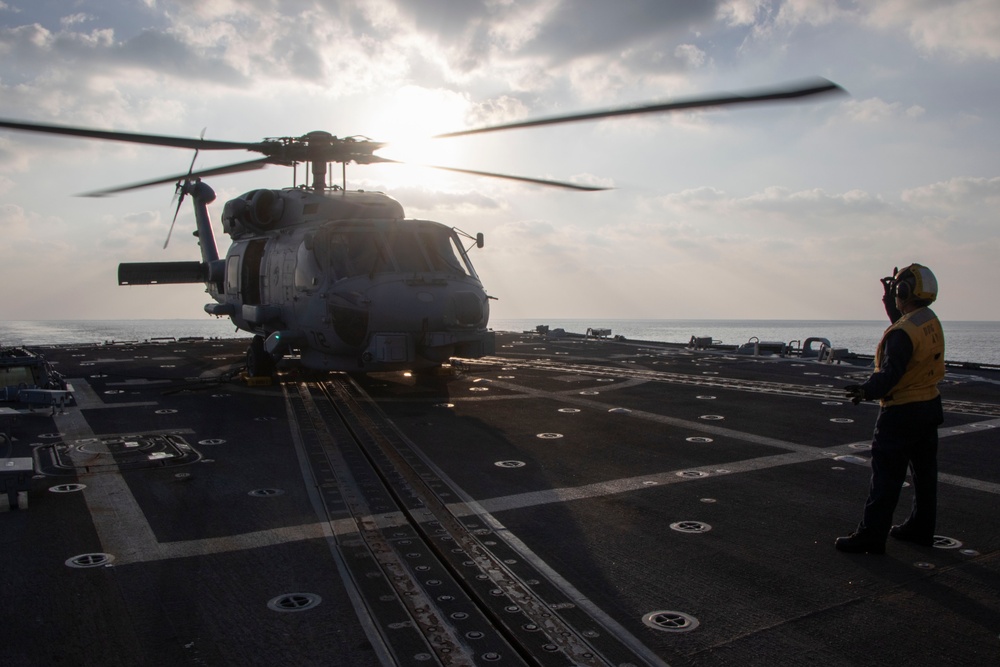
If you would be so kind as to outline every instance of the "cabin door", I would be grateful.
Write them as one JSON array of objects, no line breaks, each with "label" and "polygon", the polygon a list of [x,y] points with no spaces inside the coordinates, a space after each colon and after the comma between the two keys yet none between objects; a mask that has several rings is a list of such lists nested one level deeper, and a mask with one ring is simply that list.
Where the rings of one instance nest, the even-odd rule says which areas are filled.
[{"label": "cabin door", "polygon": [[242,304],[247,305],[261,305],[261,288],[262,262],[267,239],[257,239],[249,242],[243,254],[241,265],[241,281],[240,288]]}]

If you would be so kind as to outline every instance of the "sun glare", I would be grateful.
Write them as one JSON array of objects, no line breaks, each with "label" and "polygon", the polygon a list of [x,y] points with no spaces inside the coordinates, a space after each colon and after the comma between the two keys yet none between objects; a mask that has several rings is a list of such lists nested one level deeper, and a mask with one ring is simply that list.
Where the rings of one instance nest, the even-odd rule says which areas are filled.
[{"label": "sun glare", "polygon": [[[386,107],[373,121],[373,138],[390,144],[377,152],[380,156],[413,165],[459,166],[459,160],[464,156],[461,142],[446,139],[440,140],[431,139],[434,135],[462,128],[470,101],[463,95],[449,91],[424,89],[412,85],[400,89],[386,101]],[[401,172],[418,173],[426,180],[428,169],[405,169],[401,167]]]}]

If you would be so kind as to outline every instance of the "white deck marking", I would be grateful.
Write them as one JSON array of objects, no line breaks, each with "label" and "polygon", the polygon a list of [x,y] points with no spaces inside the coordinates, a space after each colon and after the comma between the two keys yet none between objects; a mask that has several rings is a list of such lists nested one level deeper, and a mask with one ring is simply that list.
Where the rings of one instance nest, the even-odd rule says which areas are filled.
[{"label": "white deck marking", "polygon": [[[116,565],[227,552],[319,538],[357,531],[357,527],[352,520],[343,525],[320,522],[208,539],[171,542],[159,542],[117,466],[107,466],[99,473],[78,472],[78,479],[87,486],[82,492],[100,541],[102,551],[114,555]],[[97,439],[96,443],[88,444],[89,453],[69,452],[74,465],[82,465],[84,458],[90,459],[95,451],[104,454],[110,454],[83,417],[80,409],[73,409],[54,417],[57,427],[67,442],[79,439]],[[155,402],[135,404],[104,403],[85,379],[72,379],[79,408],[89,409],[108,409],[141,405],[159,405]]]},{"label": "white deck marking", "polygon": [[[93,452],[83,453],[70,449],[69,457],[78,469],[78,480],[87,486],[82,491],[100,541],[102,550],[113,555],[117,563],[124,563],[154,559],[157,542],[151,528],[138,504],[116,466],[111,471],[111,466],[99,473],[89,473],[80,471],[87,460],[92,459],[93,453],[111,454],[99,439],[89,446]],[[54,420],[65,441],[98,438],[83,417],[81,409],[74,409],[54,416]],[[73,383],[80,407],[92,408],[97,395],[84,380],[74,378]]]},{"label": "white deck marking", "polygon": [[[353,533],[359,530],[354,520],[320,522],[208,539],[173,542],[159,542],[120,472],[116,469],[99,473],[79,473],[79,479],[87,485],[83,492],[103,550],[114,555],[118,565],[219,553]],[[788,453],[684,469],[705,472],[714,477],[831,458],[842,454],[864,455],[865,451],[851,447],[852,443],[830,448],[820,448],[654,413],[633,410],[628,416],[786,450]],[[545,504],[613,495],[704,478],[682,477],[675,471],[625,478],[579,486],[517,494],[472,502],[454,503],[448,507],[457,516],[479,515],[489,517],[490,513]],[[159,405],[155,402],[127,403],[104,403],[85,379],[72,379],[78,404],[83,409],[107,409]],[[77,409],[53,417],[65,441],[97,437]],[[940,473],[938,481],[1000,496],[1000,484],[944,473]],[[606,411],[608,405],[574,395],[558,394],[516,386],[519,391],[551,397],[558,401]],[[941,429],[940,438],[952,437],[971,432],[968,428]],[[1000,419],[977,422],[979,428],[1000,426]],[[89,455],[71,453],[74,464],[83,463],[75,458]]]},{"label": "white deck marking", "polygon": [[[627,417],[640,419],[785,450],[791,453],[683,469],[705,472],[712,476],[745,472],[830,458],[841,455],[863,455],[867,452],[850,446],[860,444],[870,444],[869,441],[824,448],[806,445],[708,424],[632,409]],[[569,487],[524,493],[481,500],[477,503],[484,512],[493,512],[528,507],[536,505],[612,495],[697,479],[705,480],[705,477],[682,477],[677,475],[680,470],[607,481],[575,487]],[[521,398],[540,397],[606,412],[608,404],[563,392],[550,392],[505,382],[492,383],[519,392]],[[1000,496],[1000,484],[946,473],[939,473],[939,483],[964,487]],[[939,430],[939,438],[954,437],[980,429],[1000,427],[1000,418],[976,422],[977,427],[956,427]],[[448,506],[459,516],[474,514],[464,502]],[[728,472],[722,473],[714,472],[723,469]]]}]

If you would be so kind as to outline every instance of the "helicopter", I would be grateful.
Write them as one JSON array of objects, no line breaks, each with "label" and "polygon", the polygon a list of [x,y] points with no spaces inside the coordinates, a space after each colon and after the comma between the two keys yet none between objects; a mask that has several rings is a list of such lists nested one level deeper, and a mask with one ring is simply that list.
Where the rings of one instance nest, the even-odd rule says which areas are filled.
[{"label": "helicopter", "polygon": [[[119,285],[203,283],[212,301],[203,308],[210,315],[229,318],[237,328],[253,334],[246,355],[247,374],[253,377],[272,376],[282,358],[295,358],[302,367],[318,371],[369,372],[432,369],[454,358],[477,358],[494,354],[494,333],[488,328],[490,299],[468,256],[472,247],[484,248],[484,238],[434,221],[406,218],[402,204],[384,193],[346,189],[347,164],[400,163],[375,153],[388,144],[357,136],[339,137],[324,131],[246,142],[208,140],[5,120],[0,120],[0,128],[13,130],[195,150],[195,160],[201,151],[242,150],[264,155],[256,159],[195,171],[193,158],[188,172],[94,192],[86,196],[101,196],[174,182],[178,201],[167,243],[185,197],[192,199],[201,260],[120,263],[118,273]],[[525,120],[434,135],[438,139],[606,118],[756,103],[788,101],[844,91],[836,84],[821,78],[807,83],[742,94],[731,94]],[[270,164],[296,168],[305,163],[312,176],[311,184],[276,189],[258,188],[226,202],[221,213],[222,228],[232,241],[224,257],[220,256],[208,207],[217,197],[203,178],[260,169]],[[581,191],[607,189],[583,184],[436,165],[423,165],[431,168]],[[330,184],[328,176],[331,164],[342,164],[343,184]]]}]

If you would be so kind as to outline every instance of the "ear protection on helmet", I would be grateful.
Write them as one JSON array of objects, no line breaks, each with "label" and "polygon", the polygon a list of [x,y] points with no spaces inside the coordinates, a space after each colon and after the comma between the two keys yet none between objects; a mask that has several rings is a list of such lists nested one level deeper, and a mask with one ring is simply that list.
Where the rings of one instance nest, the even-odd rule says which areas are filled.
[{"label": "ear protection on helmet", "polygon": [[895,296],[903,302],[910,300],[913,291],[910,285],[909,280],[912,276],[904,276],[900,278],[897,278],[895,292]]}]

